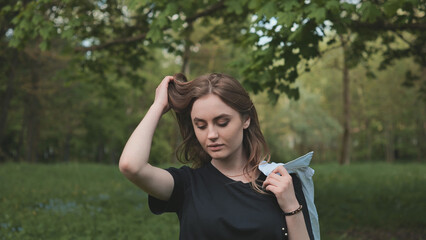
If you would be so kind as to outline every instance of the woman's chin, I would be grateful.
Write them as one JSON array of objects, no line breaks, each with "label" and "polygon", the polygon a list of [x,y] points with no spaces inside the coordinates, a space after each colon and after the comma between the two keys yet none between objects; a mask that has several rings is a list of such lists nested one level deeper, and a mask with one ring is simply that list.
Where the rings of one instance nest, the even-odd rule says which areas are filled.
[{"label": "woman's chin", "polygon": [[219,160],[223,160],[227,158],[226,154],[221,153],[217,152],[210,152],[209,154],[212,159]]}]

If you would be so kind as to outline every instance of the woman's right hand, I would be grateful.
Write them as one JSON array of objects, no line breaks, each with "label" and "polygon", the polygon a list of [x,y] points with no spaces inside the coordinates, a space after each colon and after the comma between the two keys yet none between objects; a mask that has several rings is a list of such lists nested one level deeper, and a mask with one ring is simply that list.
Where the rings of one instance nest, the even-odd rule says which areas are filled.
[{"label": "woman's right hand", "polygon": [[156,89],[154,104],[152,105],[158,105],[156,106],[161,107],[162,111],[163,114],[169,111],[170,107],[168,103],[168,88],[169,82],[174,80],[173,76],[166,76],[161,82]]}]

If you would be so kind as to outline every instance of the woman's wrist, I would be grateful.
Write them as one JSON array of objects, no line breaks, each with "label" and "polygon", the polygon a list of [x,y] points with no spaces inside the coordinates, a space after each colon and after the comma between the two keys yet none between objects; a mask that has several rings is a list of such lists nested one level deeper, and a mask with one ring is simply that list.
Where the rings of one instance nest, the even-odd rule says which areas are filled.
[{"label": "woman's wrist", "polygon": [[293,210],[294,211],[284,212],[285,217],[286,216],[292,216],[297,214],[301,212],[303,207],[304,206],[300,204],[298,208]]},{"label": "woman's wrist", "polygon": [[157,111],[161,113],[165,112],[163,111],[168,107],[163,105],[163,104],[153,101],[155,102],[151,105],[150,110]]},{"label": "woman's wrist", "polygon": [[281,209],[282,209],[284,213],[291,212],[299,208],[300,206],[300,205],[297,199],[296,198],[290,202],[287,203],[282,206]]}]

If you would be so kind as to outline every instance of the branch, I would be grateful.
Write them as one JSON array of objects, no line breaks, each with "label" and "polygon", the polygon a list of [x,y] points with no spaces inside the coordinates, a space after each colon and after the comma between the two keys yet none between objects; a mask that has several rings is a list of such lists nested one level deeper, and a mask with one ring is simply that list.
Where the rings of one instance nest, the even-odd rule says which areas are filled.
[{"label": "branch", "polygon": [[102,44],[97,45],[93,45],[89,47],[81,47],[83,46],[76,47],[73,49],[77,52],[82,52],[98,50],[100,49],[107,48],[113,45],[120,44],[130,43],[138,41],[145,39],[146,35],[146,33],[142,33],[142,34],[126,38],[120,38],[109,41]]},{"label": "branch", "polygon": [[[125,44],[134,42],[139,41],[145,39],[147,33],[142,33],[142,34],[125,38],[119,38],[108,41],[102,44],[97,45],[93,45],[89,47],[78,46],[73,49],[77,52],[81,52],[92,51],[107,48],[114,45],[121,44]],[[221,0],[221,1],[207,8],[203,11],[199,12],[192,16],[188,17],[185,21],[189,24],[190,24],[199,18],[204,17],[210,15],[219,10],[225,7],[224,2],[224,0]]]},{"label": "branch", "polygon": [[216,11],[221,9],[225,7],[224,2],[224,0],[221,0],[221,1],[209,7],[203,11],[200,12],[194,15],[187,18],[186,21],[189,25],[190,24],[196,20],[201,17],[207,16],[215,12]]},{"label": "branch", "polygon": [[348,24],[350,28],[351,27],[355,29],[360,29],[381,30],[385,30],[383,31],[390,30],[394,31],[399,30],[413,30],[426,31],[426,24],[424,23],[420,23],[400,24],[392,24],[381,22],[369,23],[353,21],[352,23]]}]

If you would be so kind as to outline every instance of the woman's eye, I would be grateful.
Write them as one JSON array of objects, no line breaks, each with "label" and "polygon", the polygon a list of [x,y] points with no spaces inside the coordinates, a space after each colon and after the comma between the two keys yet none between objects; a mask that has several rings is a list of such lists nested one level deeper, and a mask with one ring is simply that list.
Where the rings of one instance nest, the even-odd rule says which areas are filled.
[{"label": "woman's eye", "polygon": [[206,125],[197,125],[195,126],[199,129],[205,129],[206,127]]},{"label": "woman's eye", "polygon": [[228,125],[227,124],[230,122],[228,121],[220,121],[222,122],[218,122],[218,124],[220,127],[224,127]]}]

